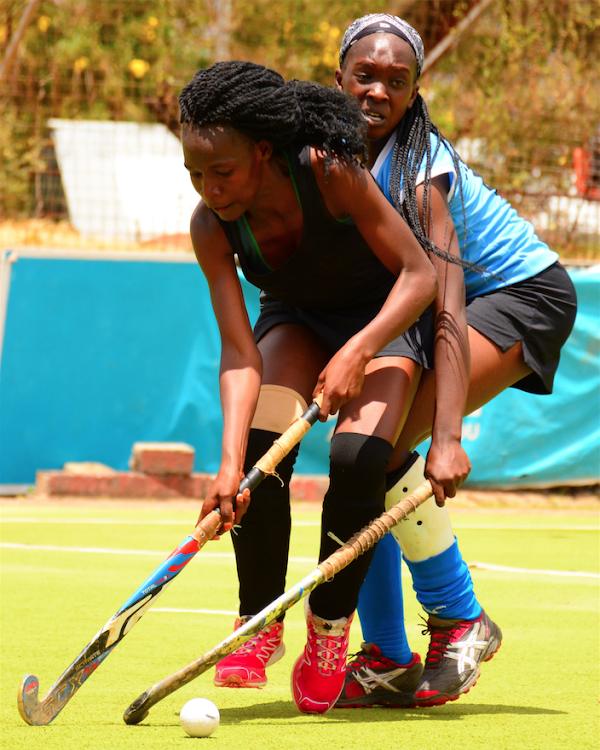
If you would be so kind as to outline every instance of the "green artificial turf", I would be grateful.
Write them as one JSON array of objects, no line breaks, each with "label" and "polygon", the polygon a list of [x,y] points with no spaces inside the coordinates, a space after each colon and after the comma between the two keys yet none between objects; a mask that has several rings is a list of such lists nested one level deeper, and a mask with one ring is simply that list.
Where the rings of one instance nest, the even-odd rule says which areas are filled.
[{"label": "green artificial turf", "polygon": [[[173,583],[49,727],[30,727],[21,720],[16,707],[17,687],[28,672],[38,675],[41,697],[103,625],[194,526],[198,508],[155,504],[40,504],[33,501],[2,503],[2,543],[56,548],[1,547],[0,650],[1,655],[0,744],[3,750],[34,749],[144,750],[194,747],[289,750],[345,749],[462,750],[540,750],[598,748],[599,578],[478,569],[472,571],[479,600],[504,632],[504,644],[492,661],[483,665],[479,683],[458,701],[438,708],[407,710],[334,710],[323,716],[300,715],[292,701],[289,683],[291,667],[303,647],[305,635],[302,606],[292,607],[286,620],[286,656],[268,670],[269,684],[264,690],[224,690],[212,686],[212,670],[159,703],[139,727],[123,724],[122,712],[144,690],[209,650],[231,632],[234,616],[237,604],[237,582],[229,537],[207,545]],[[599,572],[598,517],[557,512],[507,514],[484,512],[452,516],[465,560],[537,571]],[[314,567],[318,544],[318,513],[295,511],[288,586],[298,581]],[[189,739],[180,727],[177,713],[187,700],[198,695],[214,700],[221,712],[221,725],[211,738]],[[427,648],[419,609],[404,569],[406,623],[412,649],[425,655]],[[360,627],[356,621],[351,634],[351,652],[360,648]],[[133,551],[139,554],[70,551],[66,548]],[[160,609],[212,610],[210,614],[166,612]]]}]

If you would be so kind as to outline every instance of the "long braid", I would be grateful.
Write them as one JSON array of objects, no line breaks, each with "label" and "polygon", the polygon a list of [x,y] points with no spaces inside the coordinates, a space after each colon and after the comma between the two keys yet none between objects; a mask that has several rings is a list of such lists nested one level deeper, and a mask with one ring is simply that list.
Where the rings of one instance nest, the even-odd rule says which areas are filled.
[{"label": "long braid", "polygon": [[[408,224],[417,239],[427,252],[445,260],[481,274],[493,275],[482,266],[455,256],[437,246],[430,237],[427,228],[433,233],[433,220],[431,206],[431,168],[441,144],[448,149],[454,166],[463,215],[463,224],[466,228],[466,221],[462,183],[461,160],[451,144],[445,139],[435,124],[432,123],[424,100],[419,94],[412,107],[405,114],[398,128],[397,137],[392,156],[390,184],[390,192],[396,208]],[[423,158],[425,158],[425,171],[422,207],[423,225],[420,219],[417,198],[417,179]],[[432,152],[430,134],[437,136],[436,150]]]},{"label": "long braid", "polygon": [[200,127],[214,123],[229,124],[255,141],[267,140],[277,149],[297,143],[308,143],[322,146],[327,156],[327,166],[333,153],[348,160],[357,162],[357,155],[363,156],[365,152],[366,123],[359,106],[354,99],[335,89],[308,82],[294,80],[287,82],[275,71],[250,62],[230,61],[214,63],[210,68],[200,70],[180,94],[181,122]]}]

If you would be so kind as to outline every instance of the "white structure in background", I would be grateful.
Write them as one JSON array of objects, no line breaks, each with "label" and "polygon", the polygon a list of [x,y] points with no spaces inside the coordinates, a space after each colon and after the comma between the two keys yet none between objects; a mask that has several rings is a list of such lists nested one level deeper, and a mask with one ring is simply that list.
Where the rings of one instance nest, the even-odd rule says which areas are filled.
[{"label": "white structure in background", "polygon": [[199,200],[183,164],[183,155],[180,141],[163,125],[122,122],[78,121],[52,119],[47,123],[51,130],[72,225],[83,235],[142,242],[163,235],[188,233],[191,214]]},{"label": "white structure in background", "polygon": [[600,235],[600,200],[589,200],[583,197],[553,196],[548,199],[548,211],[537,214],[535,222],[536,229],[555,229],[557,225],[566,226],[571,230],[581,234]]},{"label": "white structure in background", "polygon": [[[570,195],[547,195],[546,210],[539,212],[530,218],[536,230],[554,230],[559,226],[579,234],[595,235],[600,238],[600,201],[579,195],[575,186],[576,175],[572,171]],[[459,138],[456,143],[456,149],[463,160],[477,171],[478,165],[483,164],[493,167],[504,163],[504,156],[499,153],[488,152],[485,138]],[[550,188],[544,182],[539,169],[533,169],[528,187],[533,192],[547,193]],[[519,210],[518,203],[513,203],[514,207]]]}]

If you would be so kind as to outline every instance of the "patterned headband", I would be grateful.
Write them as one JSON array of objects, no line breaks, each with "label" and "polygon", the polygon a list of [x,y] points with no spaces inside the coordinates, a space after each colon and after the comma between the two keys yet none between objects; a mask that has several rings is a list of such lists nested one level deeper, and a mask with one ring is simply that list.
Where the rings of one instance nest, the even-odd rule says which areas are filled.
[{"label": "patterned headband", "polygon": [[381,13],[367,15],[357,19],[348,27],[342,40],[339,57],[339,62],[341,66],[351,46],[364,37],[374,33],[391,33],[405,40],[412,48],[415,54],[417,65],[417,78],[421,75],[424,61],[424,46],[420,35],[410,24],[396,16]]}]

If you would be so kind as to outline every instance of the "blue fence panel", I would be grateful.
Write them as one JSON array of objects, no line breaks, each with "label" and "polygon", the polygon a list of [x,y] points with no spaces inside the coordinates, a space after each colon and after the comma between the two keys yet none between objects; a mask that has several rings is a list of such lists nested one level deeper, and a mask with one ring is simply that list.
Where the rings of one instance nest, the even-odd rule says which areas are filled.
[{"label": "blue fence panel", "polygon": [[[196,448],[195,471],[215,472],[219,465],[222,424],[218,389],[219,337],[204,276],[193,261],[166,257],[113,259],[109,256],[47,257],[21,251],[14,262],[4,263],[5,275],[10,269],[10,283],[4,286],[5,328],[0,377],[0,484],[33,484],[36,470],[61,468],[66,461],[99,461],[119,470],[126,469],[134,441],[183,441]],[[579,311],[575,329],[564,350],[553,396],[539,397],[510,389],[464,422],[464,443],[473,463],[471,486],[531,486],[598,482],[600,471],[600,368],[599,312],[600,268],[572,272],[579,296]],[[327,473],[331,423],[315,426],[305,438],[295,470],[300,473]],[[258,315],[258,293],[241,279],[251,320]]]}]

